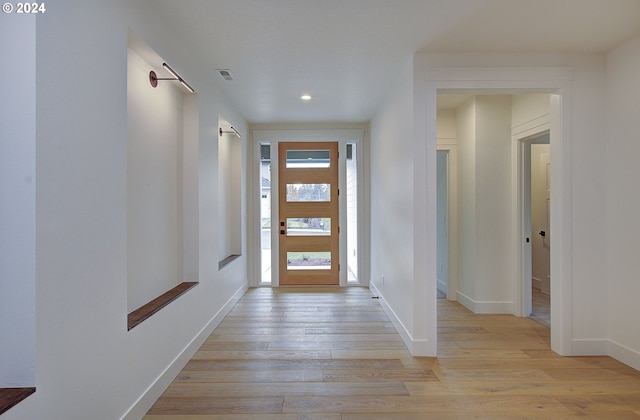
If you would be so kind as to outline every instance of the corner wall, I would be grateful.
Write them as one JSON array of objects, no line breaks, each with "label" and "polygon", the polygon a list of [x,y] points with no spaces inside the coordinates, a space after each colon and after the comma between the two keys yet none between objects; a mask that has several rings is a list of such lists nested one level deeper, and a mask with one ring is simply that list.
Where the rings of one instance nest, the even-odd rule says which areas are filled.
[{"label": "corner wall", "polygon": [[403,338],[414,355],[419,348],[424,347],[426,337],[420,327],[426,317],[416,317],[416,312],[421,313],[423,306],[416,307],[414,300],[416,285],[424,279],[416,279],[414,271],[414,251],[413,240],[415,233],[413,205],[414,199],[414,172],[415,132],[413,124],[413,78],[412,63],[408,62],[392,89],[389,96],[371,123],[371,254],[371,288],[380,295],[383,304],[389,312]]},{"label": "corner wall", "polygon": [[640,129],[638,125],[638,117],[640,113],[640,102],[637,95],[640,90],[640,37],[636,37],[608,54],[607,59],[607,143],[601,146],[601,151],[606,153],[606,160],[599,162],[606,166],[606,195],[604,200],[607,204],[606,233],[604,238],[593,238],[606,241],[606,280],[608,284],[608,310],[609,351],[612,356],[640,370],[640,331],[637,321],[637,302],[640,295],[640,283],[637,278],[640,271],[640,260],[638,256],[638,239],[640,235],[640,224],[638,217],[640,213],[640,198],[637,182],[640,177],[640,167],[637,162],[640,155]]},{"label": "corner wall", "polygon": [[511,313],[513,301],[513,254],[511,244],[511,223],[504,223],[511,218],[511,97],[504,95],[495,96],[481,95],[468,100],[460,109],[458,131],[458,151],[460,159],[459,170],[459,240],[460,246],[458,299],[476,313]]}]

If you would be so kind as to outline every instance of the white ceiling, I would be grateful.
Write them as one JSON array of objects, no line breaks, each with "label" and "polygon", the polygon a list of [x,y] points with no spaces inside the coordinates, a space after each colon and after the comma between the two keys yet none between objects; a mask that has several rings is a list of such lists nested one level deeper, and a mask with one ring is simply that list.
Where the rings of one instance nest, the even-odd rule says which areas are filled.
[{"label": "white ceiling", "polygon": [[[205,67],[246,119],[255,123],[285,122],[361,122],[370,120],[414,52],[570,52],[603,53],[640,33],[640,0],[180,0],[147,0],[162,14],[173,30],[184,35],[189,42],[189,49]],[[215,69],[229,69],[234,78],[231,82],[223,81]],[[305,103],[299,99],[303,93],[311,94],[314,99]]]}]

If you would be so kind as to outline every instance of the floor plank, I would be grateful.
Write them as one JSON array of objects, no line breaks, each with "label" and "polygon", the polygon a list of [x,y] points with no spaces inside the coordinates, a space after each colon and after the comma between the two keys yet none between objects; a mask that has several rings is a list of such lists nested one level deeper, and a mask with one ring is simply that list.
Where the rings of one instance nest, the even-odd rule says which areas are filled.
[{"label": "floor plank", "polygon": [[145,420],[298,420],[463,419],[560,419],[577,417],[591,419],[640,419],[640,372],[608,357],[561,357],[550,350],[549,329],[530,319],[504,315],[474,315],[457,303],[438,299],[438,358],[412,357],[379,304],[366,288],[310,288],[250,289],[202,346],[149,411]]}]

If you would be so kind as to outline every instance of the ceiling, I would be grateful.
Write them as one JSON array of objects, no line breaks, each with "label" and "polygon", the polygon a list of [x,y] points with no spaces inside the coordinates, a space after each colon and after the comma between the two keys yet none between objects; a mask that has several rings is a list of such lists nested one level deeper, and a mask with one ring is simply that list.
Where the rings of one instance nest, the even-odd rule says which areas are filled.
[{"label": "ceiling", "polygon": [[[172,30],[184,36],[189,44],[189,49],[210,72],[211,76],[249,122],[256,123],[310,122],[364,122],[370,120],[415,52],[569,52],[604,53],[640,33],[640,0],[180,0],[142,0],[149,2],[162,15]],[[228,69],[235,80],[225,82],[216,69]],[[313,98],[305,103],[299,98],[304,93]]]}]

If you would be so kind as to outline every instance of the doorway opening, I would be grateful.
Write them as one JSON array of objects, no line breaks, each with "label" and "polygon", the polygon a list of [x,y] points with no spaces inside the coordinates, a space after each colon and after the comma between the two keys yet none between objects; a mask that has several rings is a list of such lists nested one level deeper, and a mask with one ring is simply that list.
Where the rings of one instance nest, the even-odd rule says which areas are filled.
[{"label": "doorway opening", "polygon": [[[508,313],[533,318],[550,328],[551,264],[551,246],[550,223],[552,211],[551,192],[551,129],[554,110],[552,94],[536,92],[466,91],[439,92],[436,97],[436,168],[437,297],[456,300],[475,313]],[[457,269],[456,288],[451,289],[451,272]],[[452,199],[460,203],[459,212],[451,210]],[[456,154],[461,161],[454,170],[450,166],[454,163]],[[459,184],[452,188],[452,176],[456,176]]]},{"label": "doorway opening", "polygon": [[437,247],[437,298],[452,301],[457,301],[458,274],[457,251],[458,247],[457,242],[457,153],[456,145],[444,143],[437,146]]},{"label": "doorway opening", "polygon": [[448,284],[449,259],[448,244],[448,237],[449,233],[448,222],[448,171],[447,152],[439,150],[437,152],[437,285],[437,290],[438,298],[442,299],[447,297],[449,293]]},{"label": "doorway opening", "polygon": [[551,314],[550,307],[551,284],[550,265],[550,210],[551,206],[550,195],[551,190],[550,175],[551,171],[550,162],[550,132],[547,131],[522,139],[520,145],[523,151],[522,162],[522,196],[523,203],[522,222],[526,237],[524,256],[525,260],[524,265],[526,271],[523,276],[525,281],[523,288],[528,292],[525,296],[525,312],[529,317],[550,329]]}]

